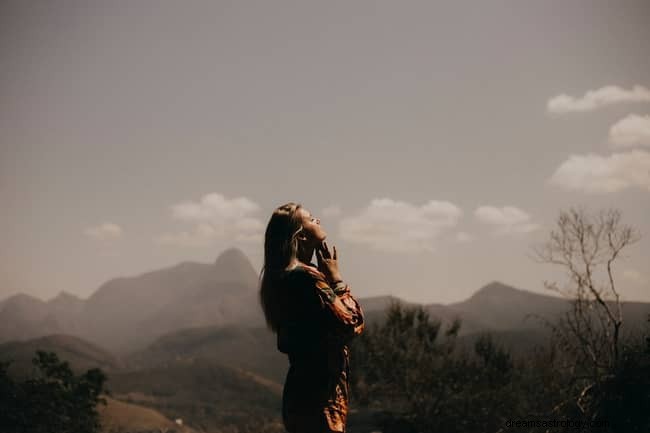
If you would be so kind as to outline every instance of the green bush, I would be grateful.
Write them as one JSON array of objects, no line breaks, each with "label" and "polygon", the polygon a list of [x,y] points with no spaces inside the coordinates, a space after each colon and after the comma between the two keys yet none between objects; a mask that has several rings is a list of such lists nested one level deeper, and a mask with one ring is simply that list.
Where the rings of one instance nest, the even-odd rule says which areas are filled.
[{"label": "green bush", "polygon": [[60,361],[55,353],[38,350],[32,361],[37,369],[36,374],[22,381],[16,380],[8,374],[8,368],[12,361],[0,362],[0,430],[4,433],[94,433],[100,431],[99,415],[96,408],[98,403],[107,403],[104,399],[100,398],[106,378],[101,369],[93,368],[78,376],[74,374],[67,362]]}]

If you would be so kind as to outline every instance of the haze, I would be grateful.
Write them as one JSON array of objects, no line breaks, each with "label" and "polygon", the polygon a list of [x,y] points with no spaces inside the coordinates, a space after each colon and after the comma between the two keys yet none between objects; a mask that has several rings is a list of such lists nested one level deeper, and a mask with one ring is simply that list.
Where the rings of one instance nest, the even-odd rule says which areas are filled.
[{"label": "haze", "polygon": [[560,210],[581,205],[592,210],[615,206],[644,238],[628,250],[616,270],[623,299],[650,301],[650,55],[650,4],[646,1],[583,1],[575,2],[462,1],[444,2],[102,2],[96,1],[4,2],[0,9],[0,259],[0,300],[18,292],[48,299],[63,290],[85,298],[111,277],[132,276],[186,261],[209,263],[230,246],[241,248],[259,271],[262,265],[263,230],[274,208],[288,201],[300,202],[319,218],[340,253],[342,274],[358,297],[392,294],[409,301],[448,303],[464,299],[493,279],[543,294],[542,280],[562,278],[554,268],[536,263],[528,256],[532,246],[546,239]]}]

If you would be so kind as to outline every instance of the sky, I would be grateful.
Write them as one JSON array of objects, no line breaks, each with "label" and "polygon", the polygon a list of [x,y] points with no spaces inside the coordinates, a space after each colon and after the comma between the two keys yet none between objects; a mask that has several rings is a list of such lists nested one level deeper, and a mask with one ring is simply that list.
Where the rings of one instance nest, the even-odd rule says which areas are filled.
[{"label": "sky", "polygon": [[611,207],[621,211],[624,222],[638,229],[642,239],[625,250],[614,272],[623,299],[650,301],[650,5],[649,1],[524,1],[353,1],[213,1],[101,1],[1,2],[0,17],[0,299],[22,292],[47,300],[63,291],[86,298],[111,278],[134,276],[187,261],[211,263],[227,248],[240,247],[260,271],[262,267],[264,229],[274,209],[289,201],[299,202],[320,219],[330,245],[337,245],[341,272],[358,298],[390,294],[421,303],[460,301],[494,280],[533,292],[547,293],[543,281],[564,281],[558,268],[533,260],[531,250],[548,238],[561,211],[579,205],[592,212]]}]

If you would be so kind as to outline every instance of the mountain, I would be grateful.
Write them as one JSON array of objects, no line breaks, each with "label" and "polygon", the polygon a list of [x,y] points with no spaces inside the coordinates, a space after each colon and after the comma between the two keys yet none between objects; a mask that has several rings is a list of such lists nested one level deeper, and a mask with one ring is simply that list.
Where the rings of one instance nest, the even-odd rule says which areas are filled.
[{"label": "mountain", "polygon": [[99,342],[117,352],[129,351],[153,341],[157,337],[173,330],[193,326],[224,325],[244,320],[262,322],[262,314],[256,302],[257,275],[249,260],[240,250],[232,248],[223,252],[213,264],[184,262],[172,267],[133,277],[113,279],[104,284],[87,300],[82,316],[87,326],[83,337]]},{"label": "mountain", "polygon": [[461,334],[477,332],[489,327],[473,318],[468,317],[459,311],[450,306],[436,303],[422,305],[417,303],[408,302],[391,295],[365,298],[360,298],[359,301],[364,312],[365,321],[367,326],[372,326],[375,324],[379,324],[384,320],[387,308],[394,303],[398,303],[404,307],[410,307],[421,306],[429,313],[431,320],[440,320],[443,326],[450,324],[456,318],[462,318]]},{"label": "mountain", "polygon": [[[553,322],[570,309],[571,303],[564,298],[535,293],[515,288],[499,282],[491,282],[481,288],[465,301],[449,304],[448,307],[465,320],[471,323],[480,324],[480,330],[492,331],[547,330],[544,320]],[[650,310],[650,303],[638,302],[621,302],[625,333],[634,333],[644,327]],[[610,307],[615,309],[615,303],[607,302]]]},{"label": "mountain", "polygon": [[0,341],[16,339],[28,339],[43,335],[60,332],[63,330],[62,327],[51,312],[48,303],[34,297],[24,294],[17,294],[5,300],[2,304],[2,310],[0,310]]},{"label": "mountain", "polygon": [[[280,383],[246,369],[246,365],[256,365],[256,356],[260,353],[272,353],[271,348],[260,346],[261,340],[252,334],[250,338],[245,337],[246,333],[233,329],[224,332],[216,329],[216,337],[226,343],[224,352],[211,357],[190,357],[185,354],[177,359],[168,358],[164,361],[146,366],[127,365],[106,351],[93,344],[75,337],[64,335],[55,335],[24,341],[16,341],[0,344],[0,361],[13,360],[8,371],[13,377],[26,378],[34,373],[31,361],[37,350],[54,351],[62,361],[68,362],[75,373],[80,374],[91,368],[99,367],[108,375],[105,390],[110,396],[102,396],[108,400],[108,406],[98,405],[103,433],[170,431],[189,433],[200,431],[226,431],[233,426],[248,426],[250,431],[262,431],[254,427],[274,425],[276,431],[282,431],[279,418],[282,388]],[[169,345],[184,344],[187,348],[187,342],[184,338]],[[203,336],[196,334],[194,339],[188,338],[194,344]],[[170,353],[160,349],[155,355]],[[176,419],[182,419],[182,425],[177,424]],[[165,346],[165,338],[159,343]]]},{"label": "mountain", "polygon": [[55,314],[57,317],[65,315],[76,315],[83,311],[85,301],[77,296],[64,291],[61,291],[58,295],[47,302],[50,312]]},{"label": "mountain", "polygon": [[[258,297],[258,274],[242,250],[230,248],[220,254],[213,263],[183,262],[173,266],[129,277],[114,278],[101,285],[88,299],[83,300],[64,292],[47,302],[21,293],[0,302],[0,341],[21,340],[52,334],[70,334],[98,344],[119,355],[124,355],[145,348],[159,337],[184,329],[193,328],[240,326],[248,328],[264,328],[264,320]],[[461,335],[485,331],[498,331],[528,329],[540,329],[544,324],[531,313],[553,321],[571,305],[565,299],[526,291],[498,282],[490,282],[465,301],[449,304],[434,303],[423,305],[432,318],[439,319],[446,324],[459,317],[462,321]],[[360,299],[369,326],[382,320],[387,306],[394,302],[413,305],[393,296],[376,296]],[[644,322],[650,304],[628,302],[623,304],[627,330],[631,329],[639,322]]]},{"label": "mountain", "polygon": [[[483,331],[495,331],[515,329],[538,329],[542,324],[534,317],[529,317],[530,313],[552,320],[568,308],[568,302],[561,298],[531,292],[515,288],[500,282],[495,281],[483,286],[469,298],[460,302],[448,304],[431,303],[422,305],[432,319],[440,320],[444,326],[449,324],[458,317],[462,322],[459,334],[465,335]],[[415,303],[407,302],[393,296],[383,296],[379,297],[365,298],[359,300],[366,315],[367,322],[372,323],[381,321],[385,310],[391,303],[398,302],[404,306],[409,307],[420,305]]]},{"label": "mountain", "polygon": [[232,368],[242,368],[269,379],[279,384],[283,382],[288,368],[287,356],[276,349],[276,336],[264,327],[246,327],[233,325],[224,327],[214,326],[179,330],[161,337],[145,349],[135,352],[124,360],[133,368],[150,368],[168,364],[174,361],[197,359],[214,360]]},{"label": "mountain", "polygon": [[509,286],[500,282],[494,281],[482,287],[465,301],[451,304],[447,306],[466,320],[481,324],[480,328],[492,330],[503,330],[529,328],[538,328],[542,325],[536,318],[528,316],[534,314],[549,320],[554,320],[569,307],[568,301],[558,297],[534,293]]},{"label": "mountain", "polygon": [[28,375],[32,369],[31,361],[34,357],[37,350],[50,351],[55,352],[60,359],[68,362],[75,373],[79,373],[91,368],[100,368],[107,372],[114,371],[124,366],[121,360],[97,345],[73,336],[61,334],[54,334],[48,336],[22,341],[13,341],[0,344],[0,359],[4,361],[9,360],[13,361],[9,369],[10,373],[22,376]]},{"label": "mountain", "polygon": [[34,297],[23,294],[19,294],[9,297],[0,303],[0,341],[28,339],[56,333],[76,333],[82,330],[78,318],[84,307],[84,300],[65,292],[61,292],[56,297],[46,302]]},{"label": "mountain", "polygon": [[228,426],[248,426],[248,431],[263,431],[250,426],[254,423],[260,426],[272,422],[278,424],[281,407],[281,387],[267,379],[238,367],[227,366],[215,360],[197,359],[184,359],[172,361],[156,367],[115,373],[109,377],[107,388],[116,399],[132,403],[145,405],[173,418],[182,418],[187,425],[200,428],[206,431],[237,431]]},{"label": "mountain", "polygon": [[123,277],[112,279],[101,285],[86,301],[64,292],[48,302],[23,294],[14,295],[0,303],[0,341],[23,340],[56,333],[71,334],[99,344],[117,353],[125,353],[145,346],[164,334],[179,329],[198,326],[226,325],[235,323],[262,324],[263,318],[257,297],[258,275],[247,257],[237,248],[226,249],[213,263],[183,262],[177,265],[131,277]]},{"label": "mountain", "polygon": [[196,433],[196,430],[184,425],[180,425],[167,417],[158,411],[136,404],[117,400],[106,395],[100,396],[106,400],[106,405],[100,404],[97,406],[99,415],[102,433],[121,433],[125,432],[134,433],[142,433],[159,432],[164,431],[169,432],[174,431],[180,433]]},{"label": "mountain", "polygon": [[[185,354],[177,359],[168,356],[166,360],[145,366],[128,365],[97,346],[75,337],[64,335],[55,335],[24,341],[16,341],[0,344],[0,361],[12,360],[9,370],[11,376],[25,378],[34,373],[31,361],[37,350],[54,351],[61,360],[68,362],[75,373],[80,374],[90,368],[99,367],[106,373],[108,378],[105,389],[109,393],[108,406],[98,405],[102,426],[104,433],[132,432],[174,431],[188,433],[198,431],[216,431],[231,426],[278,424],[282,389],[281,383],[246,369],[247,365],[262,365],[256,361],[257,354],[272,353],[271,348],[258,345],[263,340],[252,335],[246,339],[246,333],[233,329],[226,331],[215,329],[217,337],[196,334],[194,338],[183,339],[170,343],[170,347],[190,341],[196,345],[201,337],[223,340],[225,351],[208,356],[189,357]],[[154,356],[170,353],[160,349]],[[182,426],[171,420],[183,419]],[[165,339],[161,339],[160,345],[165,345]]]},{"label": "mountain", "polygon": [[[58,334],[50,337],[0,344],[0,358],[9,353],[27,367],[35,349],[51,348],[78,368],[100,367],[109,373],[108,388],[114,398],[113,407],[119,407],[118,415],[109,415],[107,419],[128,423],[138,419],[151,419],[150,425],[180,418],[199,431],[218,426],[248,426],[248,431],[263,431],[258,426],[268,423],[282,430],[278,417],[282,387],[288,367],[287,356],[277,351],[275,336],[264,325],[257,297],[257,276],[244,255],[235,250],[228,250],[212,264],[185,262],[175,266],[135,277],[110,280],[86,302],[64,293],[47,302],[24,295],[16,295],[4,301],[0,315],[0,323],[11,324],[14,333],[22,335],[77,323],[83,324],[82,333],[98,338],[85,340]],[[433,319],[448,324],[457,317],[462,320],[460,344],[470,348],[480,333],[489,331],[499,343],[525,353],[547,338],[547,330],[539,320],[528,316],[533,313],[553,320],[571,305],[566,299],[526,291],[498,282],[490,282],[464,301],[445,305],[436,303],[423,305]],[[396,302],[409,306],[418,306],[393,296],[358,298],[369,326],[384,321],[387,307]],[[645,325],[650,303],[627,302],[622,305],[626,330]],[[67,323],[57,317],[65,310],[74,319]],[[116,357],[109,352],[117,349],[129,351]],[[140,413],[142,405],[157,412]],[[98,342],[105,350],[88,341]]]}]

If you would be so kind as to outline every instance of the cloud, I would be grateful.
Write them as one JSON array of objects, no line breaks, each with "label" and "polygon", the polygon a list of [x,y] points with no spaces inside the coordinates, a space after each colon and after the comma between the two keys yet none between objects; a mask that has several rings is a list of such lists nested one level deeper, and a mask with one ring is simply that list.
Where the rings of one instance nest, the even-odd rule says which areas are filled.
[{"label": "cloud", "polygon": [[123,230],[119,225],[109,222],[105,222],[97,226],[89,227],[84,230],[84,233],[88,236],[96,240],[103,241],[107,241],[113,239],[121,238],[123,234]]},{"label": "cloud", "polygon": [[369,245],[373,249],[390,252],[412,252],[433,251],[436,238],[443,232],[455,226],[463,213],[461,209],[449,202],[432,200],[420,206],[387,198],[373,199],[368,206],[355,216],[343,218],[340,224],[340,236],[347,241]]},{"label": "cloud", "polygon": [[203,196],[199,202],[187,201],[171,206],[172,218],[194,225],[191,230],[174,233],[167,233],[154,237],[154,242],[161,245],[172,245],[188,247],[198,247],[211,245],[217,240],[227,240],[232,242],[251,243],[261,243],[263,239],[264,224],[254,215],[261,209],[259,205],[247,198],[243,197],[229,199],[218,193],[211,193]]},{"label": "cloud", "polygon": [[322,215],[325,217],[335,218],[340,216],[342,212],[341,206],[337,205],[332,205],[322,209]]},{"label": "cloud", "polygon": [[196,202],[188,201],[172,206],[173,217],[180,220],[191,222],[214,221],[220,222],[226,220],[236,220],[256,212],[260,210],[259,205],[244,197],[229,199],[218,193],[211,193],[203,196],[200,202]]},{"label": "cloud", "polygon": [[629,147],[639,145],[650,146],[650,115],[643,116],[631,114],[612,125],[609,131],[609,142],[616,147]]},{"label": "cloud", "polygon": [[618,103],[629,102],[646,102],[650,101],[650,90],[640,85],[636,85],[630,91],[617,86],[606,86],[596,90],[587,91],[582,98],[577,98],[564,94],[557,95],[549,100],[547,104],[547,110],[549,113],[562,114],[573,112],[581,112],[592,111],[602,107]]},{"label": "cloud", "polygon": [[631,187],[639,187],[650,190],[650,153],[642,150],[635,150],[630,152],[620,153],[615,153],[609,156],[601,156],[596,154],[578,155],[572,155],[558,167],[549,180],[549,183],[571,190],[577,190],[592,193],[611,193]]},{"label": "cloud", "polygon": [[522,234],[534,231],[542,227],[538,224],[531,222],[531,216],[523,210],[513,206],[505,206],[500,208],[492,206],[479,206],[474,213],[476,218],[482,222],[496,227],[495,234]]},{"label": "cloud", "polygon": [[623,272],[623,277],[628,280],[638,283],[645,283],[646,279],[642,273],[636,270],[632,269],[628,269]]}]

